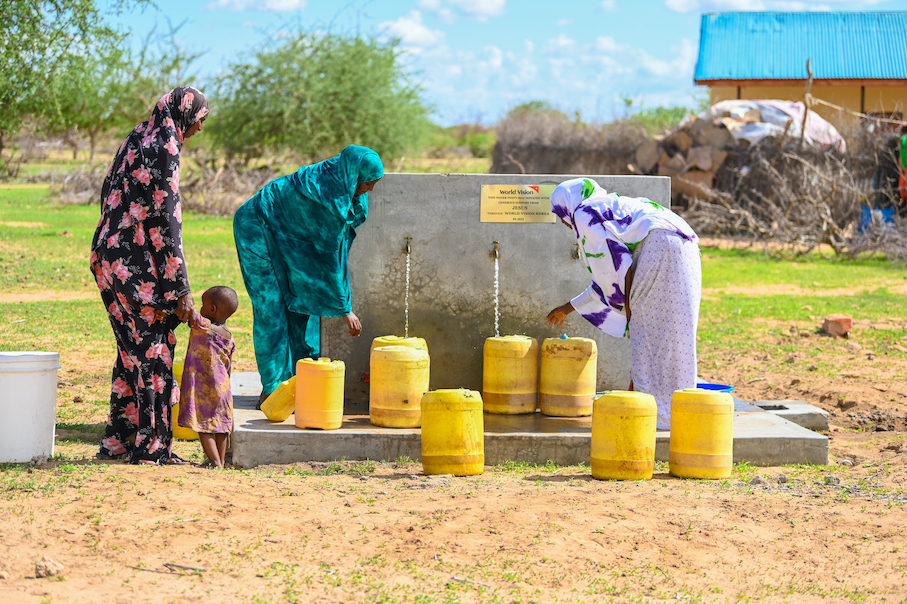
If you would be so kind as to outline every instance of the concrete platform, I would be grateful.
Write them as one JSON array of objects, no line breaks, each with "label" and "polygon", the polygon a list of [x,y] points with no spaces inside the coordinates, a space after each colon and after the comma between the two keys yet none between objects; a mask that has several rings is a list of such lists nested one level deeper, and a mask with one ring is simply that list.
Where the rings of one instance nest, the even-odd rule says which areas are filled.
[{"label": "concrete platform", "polygon": [[[347,408],[341,429],[326,431],[297,429],[292,416],[283,423],[270,422],[255,406],[261,387],[257,373],[236,373],[232,378],[234,397],[234,432],[232,442],[234,464],[246,468],[266,464],[286,464],[303,461],[323,461],[368,459],[392,461],[402,456],[415,460],[421,460],[421,435],[419,429],[391,429],[371,426],[366,409]],[[553,418],[537,413],[531,415],[511,416],[485,414],[485,460],[487,465],[499,465],[509,460],[540,464],[550,461],[560,465],[590,464],[591,418]],[[734,461],[761,466],[774,466],[786,464],[827,464],[829,439],[755,405],[735,399],[734,436]],[[657,431],[655,460],[668,461],[670,431]]]},{"label": "concrete platform", "polygon": [[819,431],[827,431],[829,427],[829,413],[824,410],[800,400],[777,400],[773,401],[756,401],[752,404],[810,430]]}]

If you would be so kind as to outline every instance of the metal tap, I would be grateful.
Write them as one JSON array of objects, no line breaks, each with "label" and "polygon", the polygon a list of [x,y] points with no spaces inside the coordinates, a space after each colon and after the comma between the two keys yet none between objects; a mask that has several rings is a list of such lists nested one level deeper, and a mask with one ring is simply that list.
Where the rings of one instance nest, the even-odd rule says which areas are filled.
[{"label": "metal tap", "polygon": [[500,255],[500,252],[498,246],[499,246],[499,242],[494,240],[493,245],[494,245],[492,254],[494,258],[499,259]]},{"label": "metal tap", "polygon": [[404,250],[406,254],[410,254],[411,252],[411,243],[412,237],[404,237],[405,241],[406,241]]}]

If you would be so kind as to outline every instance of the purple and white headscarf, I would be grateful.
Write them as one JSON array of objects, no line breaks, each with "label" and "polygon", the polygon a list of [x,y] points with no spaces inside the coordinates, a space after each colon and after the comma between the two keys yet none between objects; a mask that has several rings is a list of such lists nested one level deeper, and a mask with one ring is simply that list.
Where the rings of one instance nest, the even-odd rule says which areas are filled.
[{"label": "purple and white headscarf", "polygon": [[660,229],[676,233],[686,241],[696,242],[698,237],[690,226],[677,214],[650,200],[641,198],[623,197],[615,193],[609,193],[588,177],[564,181],[551,194],[551,210],[572,226],[582,249],[581,255],[592,275],[592,282],[586,290],[571,301],[574,308],[594,326],[615,337],[624,337],[627,326],[626,312],[625,279],[632,263],[632,252],[651,230]]}]

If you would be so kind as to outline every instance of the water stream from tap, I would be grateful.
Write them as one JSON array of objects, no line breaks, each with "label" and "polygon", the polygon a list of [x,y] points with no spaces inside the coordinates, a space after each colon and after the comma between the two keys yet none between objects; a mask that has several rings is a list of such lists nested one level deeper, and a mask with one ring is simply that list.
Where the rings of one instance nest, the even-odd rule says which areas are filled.
[{"label": "water stream from tap", "polygon": [[499,259],[496,254],[494,261],[494,325],[495,337],[500,337],[499,326],[499,319],[500,315],[499,308]]},{"label": "water stream from tap", "polygon": [[404,337],[408,338],[409,318],[409,300],[410,278],[410,268],[411,264],[410,259],[410,252],[407,248],[406,255],[406,265],[405,288],[405,322]]}]

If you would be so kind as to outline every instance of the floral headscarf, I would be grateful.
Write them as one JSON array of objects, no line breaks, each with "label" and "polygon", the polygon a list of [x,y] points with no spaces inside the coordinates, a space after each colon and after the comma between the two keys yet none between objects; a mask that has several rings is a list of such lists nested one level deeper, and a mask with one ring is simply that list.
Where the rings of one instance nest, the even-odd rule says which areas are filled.
[{"label": "floral headscarf", "polygon": [[181,143],[186,131],[194,124],[209,114],[209,103],[204,94],[196,88],[188,86],[183,86],[175,88],[163,96],[158,102],[156,109],[162,113],[165,119],[170,116],[174,126],[179,133]]}]

